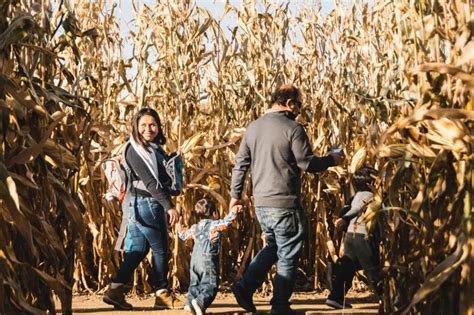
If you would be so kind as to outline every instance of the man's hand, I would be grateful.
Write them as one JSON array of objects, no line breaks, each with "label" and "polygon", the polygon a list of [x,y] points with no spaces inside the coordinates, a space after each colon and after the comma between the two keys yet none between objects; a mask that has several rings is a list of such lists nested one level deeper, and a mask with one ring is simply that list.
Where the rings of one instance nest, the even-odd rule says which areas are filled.
[{"label": "man's hand", "polygon": [[236,211],[234,212],[239,213],[243,211],[243,208],[242,201],[238,199],[232,198],[229,204],[229,210],[232,211]]},{"label": "man's hand", "polygon": [[169,224],[172,225],[176,224],[179,220],[179,215],[176,209],[174,208],[170,208],[172,209],[167,210],[167,212],[169,216]]},{"label": "man's hand", "polygon": [[344,160],[345,159],[345,155],[343,151],[342,151],[338,153],[330,153],[330,154],[334,160],[336,166],[341,164]]}]

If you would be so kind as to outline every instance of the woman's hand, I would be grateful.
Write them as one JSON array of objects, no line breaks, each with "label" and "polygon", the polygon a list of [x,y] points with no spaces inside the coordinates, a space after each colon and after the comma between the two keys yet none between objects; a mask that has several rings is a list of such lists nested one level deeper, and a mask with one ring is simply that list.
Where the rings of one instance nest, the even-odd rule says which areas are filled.
[{"label": "woman's hand", "polygon": [[172,209],[167,210],[167,212],[169,216],[169,224],[171,225],[175,225],[179,220],[179,215],[176,209],[174,208],[170,208]]}]

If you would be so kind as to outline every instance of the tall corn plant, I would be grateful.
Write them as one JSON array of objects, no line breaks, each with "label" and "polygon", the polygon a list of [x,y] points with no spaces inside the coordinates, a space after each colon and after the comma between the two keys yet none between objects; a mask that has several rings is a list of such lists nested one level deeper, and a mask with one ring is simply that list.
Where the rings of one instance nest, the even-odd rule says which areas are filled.
[{"label": "tall corn plant", "polygon": [[[63,313],[71,313],[72,290],[84,287],[93,268],[93,246],[101,235],[95,225],[100,220],[95,217],[102,207],[93,192],[101,188],[92,186],[98,173],[97,152],[99,145],[94,141],[102,141],[98,134],[110,132],[102,123],[102,115],[115,110],[109,100],[117,96],[117,91],[110,90],[114,82],[106,83],[120,68],[108,64],[112,57],[97,49],[102,42],[111,48],[112,26],[99,27],[98,15],[104,4],[91,4],[87,11],[72,7],[69,2],[32,1],[5,1],[1,2],[0,51],[1,75],[0,94],[2,125],[0,154],[1,184],[1,211],[0,228],[2,235],[0,247],[2,265],[0,290],[1,294],[0,312],[5,314],[22,313],[44,314],[46,310],[55,311],[53,292],[59,297]],[[115,48],[109,51],[116,56],[120,51]],[[76,12],[80,14],[81,24],[76,16]],[[108,105],[102,112],[102,103]]]},{"label": "tall corn plant", "polygon": [[405,313],[430,313],[435,312],[472,313],[472,304],[469,300],[467,290],[472,284],[472,251],[469,244],[472,233],[472,120],[474,116],[472,109],[472,52],[471,30],[472,16],[469,4],[458,1],[446,3],[407,3],[395,8],[395,21],[401,28],[393,33],[402,40],[405,33],[411,35],[400,43],[397,53],[400,64],[410,66],[404,73],[408,78],[402,82],[408,87],[403,92],[407,101],[403,107],[403,115],[382,136],[377,157],[389,159],[383,167],[387,175],[384,191],[387,195],[380,210],[375,212],[384,216],[385,237],[383,246],[384,270],[387,275],[385,285],[385,309],[390,312]]},{"label": "tall corn plant", "polygon": [[[49,40],[57,25],[53,21],[51,5],[40,1],[4,1],[1,5],[2,15],[1,44],[2,66],[1,70],[2,140],[0,166],[1,170],[2,212],[0,224],[3,237],[1,242],[2,276],[1,290],[2,294],[1,313],[16,313],[20,310],[40,314],[46,309],[55,310],[51,289],[58,295],[64,308],[70,312],[74,265],[74,257],[79,246],[78,237],[85,239],[85,229],[81,214],[84,209],[77,192],[80,160],[75,156],[81,153],[81,142],[74,134],[75,124],[71,120],[71,114],[87,118],[84,101],[58,86],[52,79],[63,71],[55,61],[61,49]],[[62,48],[69,46],[66,35]]]}]

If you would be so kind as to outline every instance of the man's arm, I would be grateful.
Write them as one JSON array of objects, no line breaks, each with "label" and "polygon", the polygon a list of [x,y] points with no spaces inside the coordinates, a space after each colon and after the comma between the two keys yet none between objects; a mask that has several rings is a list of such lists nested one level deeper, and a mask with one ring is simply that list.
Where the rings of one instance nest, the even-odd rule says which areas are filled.
[{"label": "man's arm", "polygon": [[318,157],[314,155],[307,135],[302,125],[298,125],[293,131],[291,141],[292,139],[292,151],[295,157],[298,166],[301,170],[306,171],[312,173],[319,172],[323,171],[332,166],[336,166],[335,159],[330,155],[323,157]]},{"label": "man's arm", "polygon": [[320,172],[324,171],[330,167],[336,165],[334,159],[330,155],[323,157],[318,157],[314,155],[309,142],[308,136],[302,125],[299,125],[294,128],[292,135],[291,148],[295,157],[297,166],[304,171],[312,173]]},{"label": "man's arm", "polygon": [[251,156],[250,151],[247,144],[245,135],[244,135],[238,152],[235,161],[235,165],[232,171],[231,186],[231,190],[230,194],[232,198],[229,208],[231,211],[233,207],[238,204],[242,194],[246,174],[250,166],[251,162]]}]

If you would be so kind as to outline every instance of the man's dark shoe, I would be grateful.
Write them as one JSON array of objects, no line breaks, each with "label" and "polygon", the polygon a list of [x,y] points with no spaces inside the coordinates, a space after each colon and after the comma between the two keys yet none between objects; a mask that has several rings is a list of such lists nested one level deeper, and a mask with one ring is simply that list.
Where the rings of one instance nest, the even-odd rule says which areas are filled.
[{"label": "man's dark shoe", "polygon": [[115,308],[123,310],[132,310],[133,306],[125,301],[125,296],[126,288],[122,285],[118,287],[113,289],[111,287],[104,293],[103,302],[114,306]]},{"label": "man's dark shoe", "polygon": [[252,295],[247,292],[239,283],[236,283],[231,286],[231,289],[234,295],[239,306],[249,312],[256,312],[256,308],[254,304],[252,299]]}]

